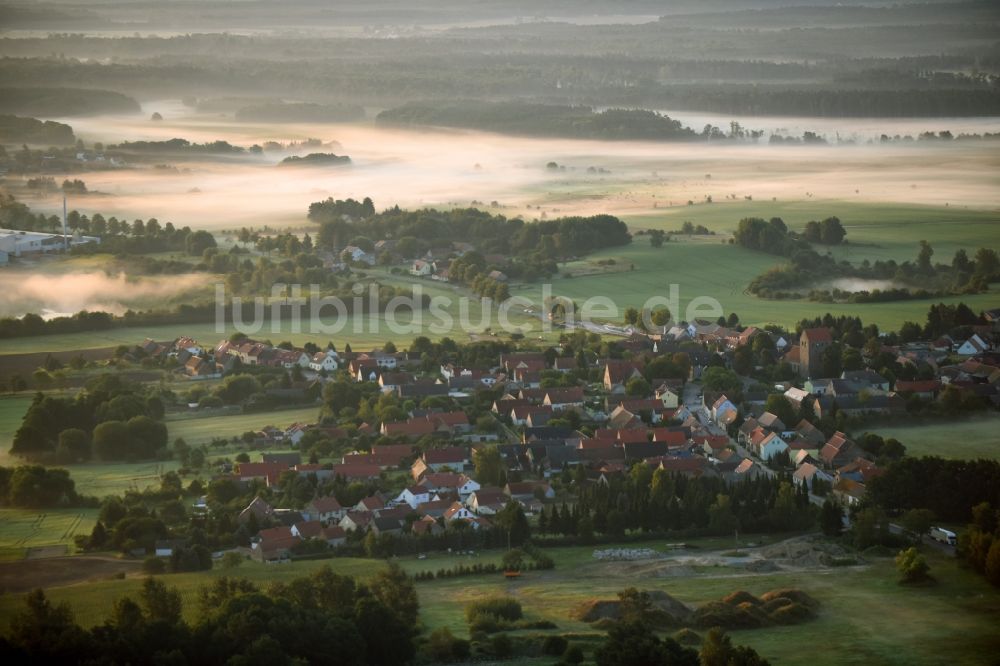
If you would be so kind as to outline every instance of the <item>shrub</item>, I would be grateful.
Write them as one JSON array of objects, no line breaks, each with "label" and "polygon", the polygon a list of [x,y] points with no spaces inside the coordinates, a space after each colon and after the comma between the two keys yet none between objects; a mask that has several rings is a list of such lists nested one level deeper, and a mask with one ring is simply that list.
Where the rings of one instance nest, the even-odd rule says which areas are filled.
[{"label": "shrub", "polygon": [[143,569],[144,573],[151,575],[163,574],[166,570],[166,565],[164,560],[154,555],[146,558],[143,563]]},{"label": "shrub", "polygon": [[584,654],[582,648],[578,645],[571,645],[566,651],[563,656],[563,661],[569,664],[581,664],[584,660]]},{"label": "shrub", "polygon": [[554,656],[559,656],[566,652],[568,646],[568,642],[564,637],[555,635],[545,636],[542,646],[542,650],[543,654]]},{"label": "shrub", "polygon": [[497,620],[515,621],[521,619],[523,615],[521,604],[515,599],[511,597],[492,597],[471,603],[465,608],[466,620],[471,623],[479,616],[485,615],[490,616]]},{"label": "shrub", "polygon": [[469,657],[470,651],[470,646],[468,641],[456,638],[446,626],[434,631],[430,636],[427,645],[427,651],[434,661],[439,662],[461,661]]},{"label": "shrub", "polygon": [[513,653],[513,644],[508,634],[504,633],[501,633],[494,636],[491,641],[491,650],[494,656],[501,658],[507,658]]},{"label": "shrub", "polygon": [[241,565],[244,559],[240,553],[233,551],[229,551],[224,554],[221,559],[221,565],[223,569],[232,569]]}]

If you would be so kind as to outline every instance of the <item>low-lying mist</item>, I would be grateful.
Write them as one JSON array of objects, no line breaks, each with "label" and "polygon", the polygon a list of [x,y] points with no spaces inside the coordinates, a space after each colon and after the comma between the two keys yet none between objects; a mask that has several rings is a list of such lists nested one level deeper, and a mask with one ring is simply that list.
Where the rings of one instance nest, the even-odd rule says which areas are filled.
[{"label": "low-lying mist", "polygon": [[[87,143],[180,137],[195,142],[223,140],[245,147],[271,140],[288,143],[312,137],[343,146],[336,152],[351,156],[351,166],[276,167],[285,152],[222,158],[157,156],[177,169],[155,169],[148,163],[132,169],[82,173],[89,189],[107,194],[74,198],[71,208],[132,219],[154,217],[180,225],[219,230],[243,226],[302,226],[308,204],[321,198],[372,197],[378,207],[444,206],[499,203],[508,215],[524,215],[527,219],[604,212],[620,215],[658,214],[693,203],[753,200],[827,200],[994,207],[1000,204],[1000,155],[993,141],[840,146],[785,146],[694,143],[613,142],[516,137],[477,132],[399,129],[363,124],[282,124],[236,123],[228,117],[195,113],[177,103],[147,103],[144,111],[161,110],[165,120],[153,123],[147,116],[72,119],[73,128]],[[61,205],[61,198],[34,201],[31,205],[54,213]],[[908,121],[881,120],[888,132],[901,133]],[[993,119],[982,131],[1000,130],[1000,123]]]},{"label": "low-lying mist", "polygon": [[206,276],[192,274],[130,279],[123,273],[110,276],[100,271],[82,271],[57,275],[35,274],[12,271],[0,273],[0,317],[20,316],[28,312],[40,313],[46,318],[82,311],[105,311],[120,315],[129,309],[164,307],[164,301],[205,284]]}]

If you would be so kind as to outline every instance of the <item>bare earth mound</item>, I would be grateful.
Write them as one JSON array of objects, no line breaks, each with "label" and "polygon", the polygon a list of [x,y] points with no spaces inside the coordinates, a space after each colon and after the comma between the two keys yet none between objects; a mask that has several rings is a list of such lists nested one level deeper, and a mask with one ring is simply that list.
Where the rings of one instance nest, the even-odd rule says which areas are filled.
[{"label": "bare earth mound", "polygon": [[[684,624],[692,614],[692,609],[663,591],[649,591],[648,594],[655,613],[663,624]],[[621,602],[617,600],[590,600],[582,604],[571,612],[571,618],[590,623],[605,620],[616,620],[621,618]]]}]

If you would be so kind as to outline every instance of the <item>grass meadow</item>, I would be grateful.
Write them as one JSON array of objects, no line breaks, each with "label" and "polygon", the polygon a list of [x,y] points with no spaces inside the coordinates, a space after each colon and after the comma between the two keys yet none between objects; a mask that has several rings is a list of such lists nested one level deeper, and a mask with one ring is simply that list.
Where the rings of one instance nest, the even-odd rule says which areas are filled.
[{"label": "grass meadow", "polygon": [[[891,558],[872,560],[868,566],[755,574],[705,567],[690,577],[661,577],[643,570],[647,563],[599,563],[592,560],[590,547],[550,548],[558,567],[553,571],[528,573],[513,582],[498,576],[468,577],[418,583],[422,621],[427,631],[446,625],[458,636],[468,635],[462,609],[469,601],[492,594],[510,594],[522,602],[527,620],[549,619],[559,627],[553,633],[573,633],[591,649],[604,634],[569,617],[573,607],[592,599],[609,599],[626,586],[664,591],[693,606],[742,590],[755,594],[790,586],[804,590],[822,602],[818,618],[801,625],[731,632],[735,643],[751,645],[773,663],[858,664],[893,664],[988,663],[1000,648],[994,622],[1000,606],[1000,592],[932,547],[925,550],[937,585],[917,588],[899,586]],[[263,584],[300,577],[327,563],[337,572],[364,578],[382,564],[371,560],[345,558],[269,566],[248,562],[233,570],[168,576],[163,580],[181,591],[187,618],[197,617],[197,588],[212,577],[235,574]],[[82,623],[95,626],[107,618],[116,597],[137,592],[142,577],[130,576],[122,580],[105,580],[49,589],[51,599],[68,603]],[[461,561],[496,562],[501,552],[482,552],[477,556],[437,555],[422,561],[410,556],[398,560],[410,572],[447,567]],[[0,624],[4,625],[19,608],[20,594],[0,597]]]},{"label": "grass meadow", "polygon": [[[906,321],[924,322],[929,305],[941,301],[951,303],[963,301],[975,310],[994,308],[1000,301],[1000,296],[995,289],[989,293],[969,296],[872,304],[829,304],[804,300],[764,300],[745,292],[745,287],[753,277],[781,262],[781,258],[723,243],[720,237],[685,239],[664,244],[660,249],[651,247],[647,239],[640,237],[630,246],[605,250],[560,267],[561,274],[585,272],[589,274],[569,278],[559,277],[552,281],[552,294],[573,299],[578,305],[592,296],[608,296],[617,307],[619,324],[627,307],[641,307],[652,296],[669,296],[670,284],[678,284],[682,319],[697,312],[686,310],[693,299],[706,296],[717,300],[726,314],[736,312],[744,325],[775,323],[791,328],[801,319],[825,314],[861,316],[865,323],[874,323],[887,330],[896,330]],[[527,297],[537,304],[542,302],[541,288],[538,284],[512,289],[512,295]],[[597,262],[614,258],[616,265],[602,268]]]},{"label": "grass meadow", "polygon": [[872,427],[868,429],[886,438],[893,437],[904,443],[908,456],[932,455],[950,459],[973,459],[977,458],[1000,459],[1000,416],[993,414],[981,417],[970,417],[962,421],[942,423],[920,423],[902,426]]}]

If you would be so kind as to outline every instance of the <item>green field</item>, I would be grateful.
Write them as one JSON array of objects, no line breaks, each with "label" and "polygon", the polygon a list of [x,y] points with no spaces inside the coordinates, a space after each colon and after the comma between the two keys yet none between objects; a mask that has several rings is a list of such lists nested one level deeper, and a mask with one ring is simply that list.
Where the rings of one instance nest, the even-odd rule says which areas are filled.
[{"label": "green field", "polygon": [[0,461],[10,448],[15,433],[19,429],[24,416],[33,399],[33,394],[22,394],[18,395],[0,397]]},{"label": "green field", "polygon": [[48,509],[40,511],[21,509],[1,508],[0,513],[0,559],[16,559],[22,557],[26,549],[47,546],[66,545],[72,553],[73,536],[83,534],[89,534],[93,527],[98,513],[96,509]]},{"label": "green field", "polygon": [[970,418],[960,422],[919,424],[904,426],[872,427],[872,431],[885,438],[894,437],[905,445],[908,456],[933,455],[951,459],[973,459],[977,458],[1000,459],[1000,416],[993,414],[988,416]]},{"label": "green field", "polygon": [[840,218],[847,232],[846,245],[831,249],[837,258],[858,262],[864,259],[914,260],[917,254],[919,240],[927,240],[935,250],[934,260],[949,264],[956,249],[965,248],[971,257],[978,247],[996,247],[1000,241],[1000,211],[980,210],[952,207],[814,200],[781,202],[761,201],[735,201],[667,209],[656,215],[639,215],[625,218],[631,228],[675,230],[685,221],[703,225],[719,234],[732,234],[740,219],[746,217],[781,217],[792,231],[802,231],[808,221],[834,216]]},{"label": "green field", "polygon": [[[716,299],[726,314],[736,312],[744,325],[774,323],[793,328],[801,318],[826,314],[860,316],[865,323],[874,323],[885,329],[896,330],[906,321],[924,322],[929,305],[941,301],[956,303],[962,300],[975,310],[992,308],[1000,304],[1000,294],[995,290],[987,294],[943,299],[915,300],[865,305],[851,304],[827,304],[802,300],[764,300],[744,292],[745,285],[755,276],[780,262],[781,258],[720,242],[720,238],[683,240],[667,243],[661,248],[652,248],[642,236],[630,246],[598,252],[581,261],[570,262],[560,268],[560,273],[601,270],[596,261],[613,258],[617,263],[604,273],[552,280],[552,294],[571,298],[579,305],[591,296],[607,296],[619,308],[619,324],[627,307],[640,307],[653,295],[668,297],[671,284],[678,284],[682,319],[691,300],[703,296]],[[537,304],[542,302],[540,285],[531,285],[523,289],[512,289],[512,294],[527,297]]]},{"label": "green field", "polygon": [[[470,600],[494,593],[510,593],[522,602],[527,619],[549,619],[558,625],[557,633],[574,632],[599,641],[602,634],[568,616],[577,604],[595,598],[613,598],[618,591],[629,586],[666,591],[685,603],[696,605],[742,589],[755,594],[782,587],[799,587],[822,603],[818,619],[800,625],[731,633],[735,643],[751,645],[774,664],[802,664],[805,650],[810,664],[895,664],[988,663],[1000,648],[995,622],[1000,593],[931,547],[926,552],[937,586],[913,588],[899,586],[891,558],[873,560],[869,566],[840,569],[794,571],[769,574],[746,574],[703,568],[691,577],[661,577],[645,572],[645,564],[593,562],[590,547],[549,549],[558,566],[554,571],[525,574],[519,581],[506,581],[496,575],[418,583],[422,622],[427,630],[446,625],[459,636],[468,635],[462,608]],[[325,561],[274,565],[246,563],[234,572],[171,575],[163,580],[181,590],[188,618],[196,616],[196,590],[210,577],[234,573],[262,583],[298,577],[326,563],[340,573],[364,577],[381,564],[370,560],[345,558]],[[131,576],[125,579],[83,583],[49,590],[51,599],[69,602],[79,620],[88,626],[100,623],[109,615],[114,598],[137,591],[142,578]],[[495,561],[499,553],[494,551],[476,557],[434,556],[422,561],[410,556],[399,560],[409,572],[446,567],[457,561]],[[19,607],[18,595],[0,597],[0,623],[5,623]]]},{"label": "green field", "polygon": [[189,445],[208,443],[214,437],[229,438],[250,430],[258,430],[268,425],[284,428],[294,423],[316,423],[319,415],[319,405],[269,412],[246,414],[235,414],[200,418],[190,417],[181,419],[169,417],[166,422],[170,442],[181,436]]}]

